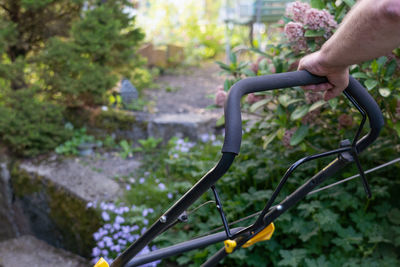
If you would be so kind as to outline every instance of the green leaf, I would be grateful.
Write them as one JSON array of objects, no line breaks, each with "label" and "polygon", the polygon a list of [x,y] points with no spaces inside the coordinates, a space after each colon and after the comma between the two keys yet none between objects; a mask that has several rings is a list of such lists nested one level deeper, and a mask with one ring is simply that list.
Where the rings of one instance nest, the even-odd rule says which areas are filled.
[{"label": "green leaf", "polygon": [[310,112],[323,106],[326,102],[324,100],[320,100],[316,102],[311,105],[311,107],[310,107],[308,112]]},{"label": "green leaf", "polygon": [[391,93],[390,89],[388,88],[380,88],[379,91],[380,95],[384,97],[388,97]]},{"label": "green leaf", "polygon": [[400,122],[399,122],[394,125],[394,129],[395,129],[399,137],[400,137]]},{"label": "green leaf", "polygon": [[376,60],[374,60],[371,64],[370,66],[372,70],[373,73],[378,73],[379,66]]},{"label": "green leaf", "polygon": [[290,143],[291,146],[294,146],[300,143],[306,137],[308,133],[309,127],[305,125],[301,125],[296,131],[291,138]]},{"label": "green leaf", "polygon": [[278,263],[279,266],[291,266],[295,267],[303,265],[301,263],[307,254],[307,251],[304,249],[293,249],[291,250],[280,250],[279,252],[283,259],[280,261]]},{"label": "green leaf", "polygon": [[325,7],[325,5],[323,1],[321,0],[311,0],[311,7],[318,9],[324,9]]},{"label": "green leaf", "polygon": [[338,104],[338,98],[335,98],[328,100],[328,102],[332,109],[336,109],[336,108]]},{"label": "green leaf", "polygon": [[355,2],[354,0],[343,0],[343,2],[344,2],[350,7],[354,6]]},{"label": "green leaf", "polygon": [[378,85],[378,81],[371,79],[369,79],[365,81],[364,84],[368,90],[371,90],[372,89]]},{"label": "green leaf", "polygon": [[324,36],[325,32],[325,30],[307,30],[304,35],[306,37],[319,37]]},{"label": "green leaf", "polygon": [[272,142],[274,140],[278,133],[278,131],[276,131],[276,132],[266,136],[262,136],[264,137],[262,138],[264,142],[263,143],[263,149],[266,149],[270,142]]},{"label": "green leaf", "polygon": [[224,82],[224,90],[225,92],[229,91],[230,87],[230,80],[226,79]]},{"label": "green leaf", "polygon": [[241,73],[249,77],[252,77],[257,75],[250,69],[246,68],[242,70],[241,69]]},{"label": "green leaf", "polygon": [[368,79],[369,77],[368,75],[362,72],[358,72],[350,74],[355,78],[360,79],[358,78]]},{"label": "green leaf", "polygon": [[389,221],[390,221],[395,224],[398,225],[400,225],[400,210],[396,208],[393,209],[389,212],[388,217]]},{"label": "green leaf", "polygon": [[382,71],[383,66],[384,66],[387,61],[388,60],[386,56],[381,56],[383,57],[378,58],[376,62],[377,62],[378,66],[378,70],[381,71]]},{"label": "green leaf", "polygon": [[394,73],[397,67],[397,63],[396,60],[393,60],[388,64],[385,75],[386,78],[390,78]]},{"label": "green leaf", "polygon": [[263,106],[271,100],[272,99],[263,99],[261,100],[256,102],[250,106],[250,112],[254,112],[255,111],[259,108]]},{"label": "green leaf", "polygon": [[218,127],[223,126],[225,124],[225,120],[224,116],[222,116],[217,120],[216,125]]},{"label": "green leaf", "polygon": [[278,99],[279,103],[286,108],[287,108],[288,104],[288,103],[290,100],[290,96],[286,94],[283,94],[279,96]]},{"label": "green leaf", "polygon": [[229,59],[231,64],[236,64],[237,62],[237,58],[235,53],[230,53],[229,55]]},{"label": "green leaf", "polygon": [[291,120],[296,120],[301,118],[308,113],[309,107],[307,105],[304,105],[297,107],[293,112],[290,117]]}]

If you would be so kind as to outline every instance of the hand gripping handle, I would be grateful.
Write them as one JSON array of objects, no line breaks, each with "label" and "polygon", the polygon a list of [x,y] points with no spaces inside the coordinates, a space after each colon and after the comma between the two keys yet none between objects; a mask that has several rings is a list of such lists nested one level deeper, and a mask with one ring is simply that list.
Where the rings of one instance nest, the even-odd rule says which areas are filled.
[{"label": "hand gripping handle", "polygon": [[[242,131],[242,125],[240,101],[243,95],[255,92],[265,91],[290,87],[322,83],[327,82],[327,78],[316,76],[304,70],[299,71],[262,76],[247,78],[235,83],[230,90],[225,106],[225,137],[222,149],[222,153],[231,153],[238,154],[240,150]],[[380,131],[383,126],[384,122],[382,114],[377,104],[362,85],[352,77],[350,77],[349,84],[346,90],[366,113],[369,120],[370,128],[370,132],[357,142],[357,149],[360,153],[378,137]]]}]

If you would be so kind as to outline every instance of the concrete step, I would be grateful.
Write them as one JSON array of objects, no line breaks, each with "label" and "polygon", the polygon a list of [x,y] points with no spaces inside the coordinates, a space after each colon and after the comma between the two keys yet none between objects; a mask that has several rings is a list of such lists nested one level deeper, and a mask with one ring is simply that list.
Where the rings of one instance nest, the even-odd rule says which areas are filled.
[{"label": "concrete step", "polygon": [[57,266],[70,267],[86,267],[91,265],[88,261],[81,257],[61,249],[57,249],[38,239],[30,235],[22,236],[21,237],[7,240],[0,243],[0,267],[20,267],[24,266],[35,267],[53,267]]}]

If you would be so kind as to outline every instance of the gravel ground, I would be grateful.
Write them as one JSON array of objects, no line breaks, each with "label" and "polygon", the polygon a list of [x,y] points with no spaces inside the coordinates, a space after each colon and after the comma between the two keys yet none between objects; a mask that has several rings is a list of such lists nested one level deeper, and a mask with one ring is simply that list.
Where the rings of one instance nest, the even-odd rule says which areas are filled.
[{"label": "gravel ground", "polygon": [[156,103],[155,113],[165,114],[166,113],[199,113],[197,114],[211,113],[222,114],[223,112],[222,108],[207,110],[206,107],[210,105],[214,104],[214,99],[209,97],[214,95],[216,91],[216,87],[223,84],[224,78],[218,74],[220,71],[219,67],[213,62],[207,62],[198,67],[189,67],[185,69],[176,71],[179,73],[167,74],[162,75],[154,82],[161,87],[158,89],[149,89],[145,90],[145,96]]}]

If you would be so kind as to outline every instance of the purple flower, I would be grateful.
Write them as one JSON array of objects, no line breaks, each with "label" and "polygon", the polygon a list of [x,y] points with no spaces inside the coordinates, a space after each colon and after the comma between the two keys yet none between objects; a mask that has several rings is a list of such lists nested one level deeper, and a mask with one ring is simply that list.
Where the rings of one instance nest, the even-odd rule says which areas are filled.
[{"label": "purple flower", "polygon": [[144,179],[143,177],[139,179],[139,183],[142,184],[145,182],[145,177]]},{"label": "purple flower", "polygon": [[114,222],[113,227],[115,230],[119,230],[121,228],[120,224],[116,223],[115,224]]},{"label": "purple flower", "polygon": [[92,250],[92,255],[93,257],[97,257],[100,256],[101,251],[98,247],[94,247]]},{"label": "purple flower", "polygon": [[146,209],[145,208],[142,212],[142,216],[145,217],[148,215],[148,210]]},{"label": "purple flower", "polygon": [[99,243],[98,241],[98,247],[100,248],[104,248],[105,244],[104,241],[100,241]]},{"label": "purple flower", "polygon": [[130,228],[131,233],[132,232],[136,231],[140,228],[136,225],[132,226]]},{"label": "purple flower", "polygon": [[102,215],[103,220],[105,221],[109,221],[110,219],[110,217],[108,213],[104,211],[103,210],[101,217]]},{"label": "purple flower", "polygon": [[125,222],[125,219],[122,217],[118,215],[115,219],[115,223],[120,224]]},{"label": "purple flower", "polygon": [[173,194],[172,193],[168,193],[167,195],[168,199],[172,199],[173,198]]},{"label": "purple flower", "polygon": [[130,185],[126,185],[126,190],[129,191],[131,190],[131,186]]},{"label": "purple flower", "polygon": [[166,187],[163,183],[159,183],[161,184],[158,184],[159,189],[163,191],[164,189],[165,191]]},{"label": "purple flower", "polygon": [[143,219],[143,223],[144,225],[148,225],[148,220],[147,219]]},{"label": "purple flower", "polygon": [[200,135],[200,138],[203,143],[208,142],[210,139],[210,137],[208,133],[207,133]]}]

